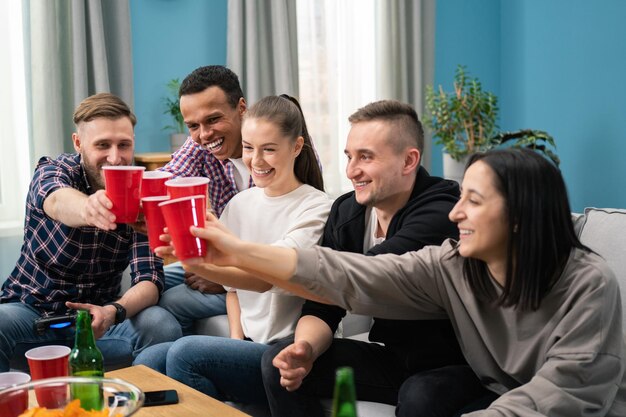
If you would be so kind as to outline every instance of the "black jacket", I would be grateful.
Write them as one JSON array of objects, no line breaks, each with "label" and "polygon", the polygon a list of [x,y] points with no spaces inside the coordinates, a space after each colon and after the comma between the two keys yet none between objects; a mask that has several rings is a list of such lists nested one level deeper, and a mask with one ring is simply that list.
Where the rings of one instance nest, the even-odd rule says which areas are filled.
[{"label": "black jacket", "polygon": [[[424,168],[420,167],[417,173],[416,180],[412,193],[406,205],[394,215],[390,223],[385,241],[369,249],[365,255],[375,255],[387,253],[401,254],[411,251],[418,250],[427,245],[440,245],[446,238],[458,238],[458,228],[448,218],[448,214],[458,200],[460,192],[456,182],[429,175]],[[437,350],[440,343],[459,348],[448,320],[392,320],[375,318],[369,336],[370,341],[383,343],[387,346],[412,346],[411,351],[414,351],[415,344],[419,344],[421,350],[425,341],[431,345],[429,349]],[[363,253],[363,245],[365,230],[365,217],[366,207],[357,203],[353,191],[339,197],[333,204],[323,235],[322,245],[336,250]],[[307,301],[303,307],[302,315],[313,315],[325,321],[334,333],[345,313],[343,308]]]}]

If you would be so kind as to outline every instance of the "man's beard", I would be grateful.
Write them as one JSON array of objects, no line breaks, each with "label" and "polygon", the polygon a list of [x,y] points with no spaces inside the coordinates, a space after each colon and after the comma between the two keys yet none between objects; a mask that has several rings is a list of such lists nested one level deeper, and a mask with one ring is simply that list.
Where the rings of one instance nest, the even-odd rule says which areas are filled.
[{"label": "man's beard", "polygon": [[83,167],[85,170],[86,175],[90,185],[95,191],[105,189],[104,179],[102,173],[101,167],[96,167],[89,165],[85,161],[83,157]]}]

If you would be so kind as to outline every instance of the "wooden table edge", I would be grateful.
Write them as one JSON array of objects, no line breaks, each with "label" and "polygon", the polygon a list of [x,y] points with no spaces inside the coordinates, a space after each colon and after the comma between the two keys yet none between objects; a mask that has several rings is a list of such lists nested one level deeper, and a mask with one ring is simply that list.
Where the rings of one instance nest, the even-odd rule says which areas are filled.
[{"label": "wooden table edge", "polygon": [[177,390],[180,402],[178,404],[143,408],[133,415],[139,417],[158,417],[181,416],[232,417],[250,417],[250,416],[224,403],[202,393],[152,369],[143,365],[137,365],[105,373],[105,377],[122,379],[135,385],[144,391],[171,389]]}]

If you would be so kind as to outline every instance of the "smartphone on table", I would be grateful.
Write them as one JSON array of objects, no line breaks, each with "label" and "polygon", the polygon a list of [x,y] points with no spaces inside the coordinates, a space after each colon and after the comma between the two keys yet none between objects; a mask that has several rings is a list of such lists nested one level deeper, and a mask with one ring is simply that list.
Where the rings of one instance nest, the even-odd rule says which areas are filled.
[{"label": "smartphone on table", "polygon": [[176,390],[162,390],[158,391],[150,391],[144,392],[145,399],[143,407],[152,406],[164,405],[173,404],[178,404],[179,400]]},{"label": "smartphone on table", "polygon": [[[143,407],[156,406],[172,404],[177,404],[179,400],[176,390],[161,390],[157,391],[148,391],[144,392],[144,402]],[[114,395],[116,396],[109,397],[109,406],[119,405],[126,399],[130,397],[131,393],[127,392],[119,392]]]}]

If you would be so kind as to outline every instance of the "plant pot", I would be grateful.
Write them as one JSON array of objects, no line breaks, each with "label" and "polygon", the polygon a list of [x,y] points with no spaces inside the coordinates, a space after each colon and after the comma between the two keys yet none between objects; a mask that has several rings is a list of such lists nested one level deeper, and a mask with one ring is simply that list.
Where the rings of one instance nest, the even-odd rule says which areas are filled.
[{"label": "plant pot", "polygon": [[171,152],[174,152],[180,148],[185,142],[187,138],[188,137],[186,133],[172,133],[170,136]]},{"label": "plant pot", "polygon": [[443,152],[443,168],[444,178],[449,179],[456,181],[461,184],[463,178],[465,166],[467,162],[468,158],[467,156],[463,158],[459,161],[454,160],[449,154]]}]

